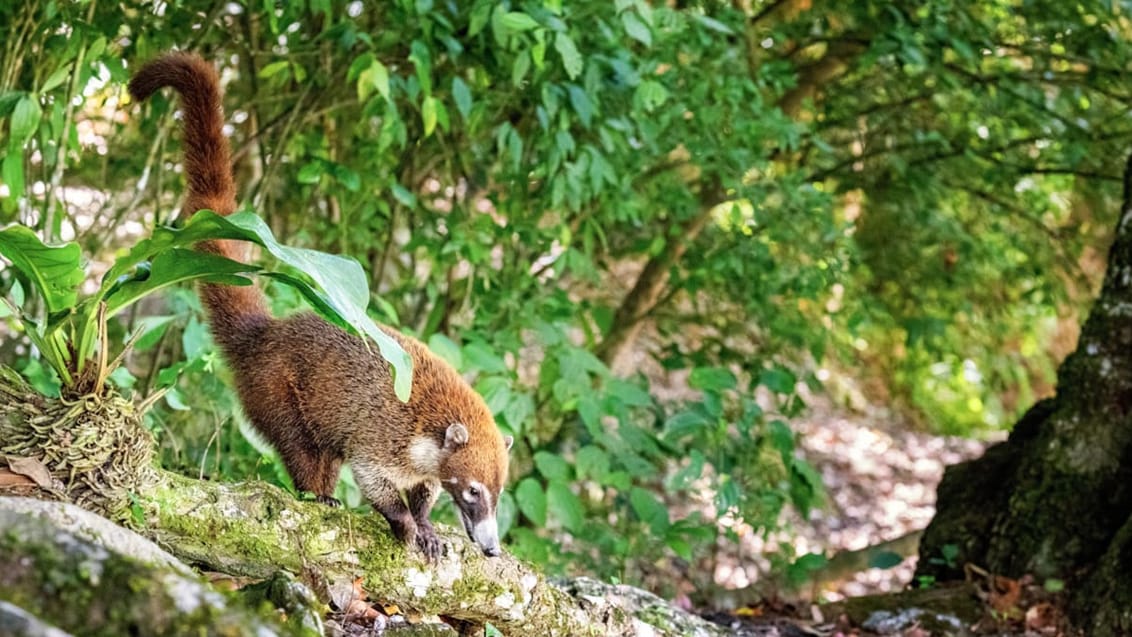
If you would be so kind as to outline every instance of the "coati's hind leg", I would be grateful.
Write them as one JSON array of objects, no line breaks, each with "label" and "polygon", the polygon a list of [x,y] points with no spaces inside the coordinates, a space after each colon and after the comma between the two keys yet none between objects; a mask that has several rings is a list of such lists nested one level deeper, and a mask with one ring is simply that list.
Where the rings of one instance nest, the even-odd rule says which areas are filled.
[{"label": "coati's hind leg", "polygon": [[340,461],[329,454],[311,451],[317,449],[312,442],[305,437],[296,435],[276,442],[275,446],[283,461],[291,477],[297,491],[313,493],[317,501],[332,506],[340,506],[339,501],[332,497],[337,480]]},{"label": "coati's hind leg", "polygon": [[441,548],[441,542],[430,520],[430,512],[439,492],[439,483],[435,481],[426,481],[411,488],[407,495],[409,510],[417,526],[418,537],[417,539],[418,545],[427,544],[431,546],[429,550],[421,549],[427,554],[432,551],[439,555]]},{"label": "coati's hind leg", "polygon": [[313,485],[311,491],[316,494],[316,501],[329,506],[336,508],[341,506],[341,502],[333,496],[339,477],[342,459],[334,454],[324,452],[318,459],[319,470],[317,483]]}]

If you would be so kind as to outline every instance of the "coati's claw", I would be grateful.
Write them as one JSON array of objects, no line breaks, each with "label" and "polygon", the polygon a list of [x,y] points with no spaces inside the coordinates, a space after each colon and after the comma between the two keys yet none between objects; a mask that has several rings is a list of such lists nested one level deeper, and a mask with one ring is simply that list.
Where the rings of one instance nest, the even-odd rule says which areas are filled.
[{"label": "coati's claw", "polygon": [[323,504],[332,508],[339,508],[342,506],[339,500],[331,496],[316,495],[315,500],[317,502]]},{"label": "coati's claw", "polygon": [[435,562],[440,557],[443,547],[442,542],[431,525],[426,527],[418,527],[415,539],[415,543],[417,547],[429,562]]}]

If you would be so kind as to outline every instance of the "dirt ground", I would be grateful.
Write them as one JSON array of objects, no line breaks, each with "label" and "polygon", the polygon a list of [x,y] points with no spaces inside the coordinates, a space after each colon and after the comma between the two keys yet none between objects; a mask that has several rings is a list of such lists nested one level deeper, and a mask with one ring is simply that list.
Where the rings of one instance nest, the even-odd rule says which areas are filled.
[{"label": "dirt ground", "polygon": [[[888,636],[921,637],[993,635],[1005,637],[1073,637],[1060,609],[1062,593],[1028,579],[1013,580],[988,574],[973,566],[968,583],[912,588],[918,534],[934,516],[935,490],[946,466],[980,456],[986,446],[1006,436],[1004,432],[984,442],[911,431],[882,409],[859,411],[832,406],[827,399],[810,397],[812,408],[793,424],[799,436],[800,453],[820,472],[829,499],[825,506],[812,512],[806,520],[794,515],[783,531],[765,539],[753,533],[744,535],[731,560],[716,564],[717,610],[704,614],[734,629],[736,635],[776,637],[794,636],[859,637]],[[776,589],[769,561],[763,555],[782,542],[790,542],[796,554],[823,553],[831,563],[818,577],[819,581],[797,590]],[[863,549],[876,546],[909,556],[890,568],[860,568],[868,562]]]}]

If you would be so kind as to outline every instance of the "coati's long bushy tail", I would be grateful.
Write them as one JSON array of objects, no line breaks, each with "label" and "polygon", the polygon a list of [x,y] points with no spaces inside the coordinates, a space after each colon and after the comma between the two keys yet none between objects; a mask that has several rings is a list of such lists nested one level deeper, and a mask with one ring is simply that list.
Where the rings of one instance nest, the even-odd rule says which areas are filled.
[{"label": "coati's long bushy tail", "polygon": [[[183,126],[184,171],[189,188],[183,210],[188,216],[203,208],[222,215],[232,214],[236,208],[236,190],[232,174],[229,144],[223,133],[222,95],[218,75],[212,66],[196,55],[174,51],[145,64],[129,82],[128,90],[136,100],[144,100],[162,87],[172,87],[180,94]],[[200,288],[201,298],[209,314],[214,337],[227,354],[236,354],[270,319],[262,294],[256,287],[203,284]],[[226,240],[205,242],[197,248],[240,261],[245,254],[240,243]]]}]

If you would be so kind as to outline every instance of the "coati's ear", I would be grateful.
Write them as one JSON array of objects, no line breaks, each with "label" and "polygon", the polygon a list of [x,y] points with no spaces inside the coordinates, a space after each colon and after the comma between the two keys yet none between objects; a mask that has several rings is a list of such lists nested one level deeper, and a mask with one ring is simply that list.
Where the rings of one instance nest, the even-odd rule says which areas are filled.
[{"label": "coati's ear", "polygon": [[513,436],[509,435],[504,436],[505,448],[509,451],[512,447],[514,440]]},{"label": "coati's ear", "polygon": [[452,451],[468,443],[469,437],[467,428],[461,423],[453,423],[447,428],[444,446],[446,450]]}]

